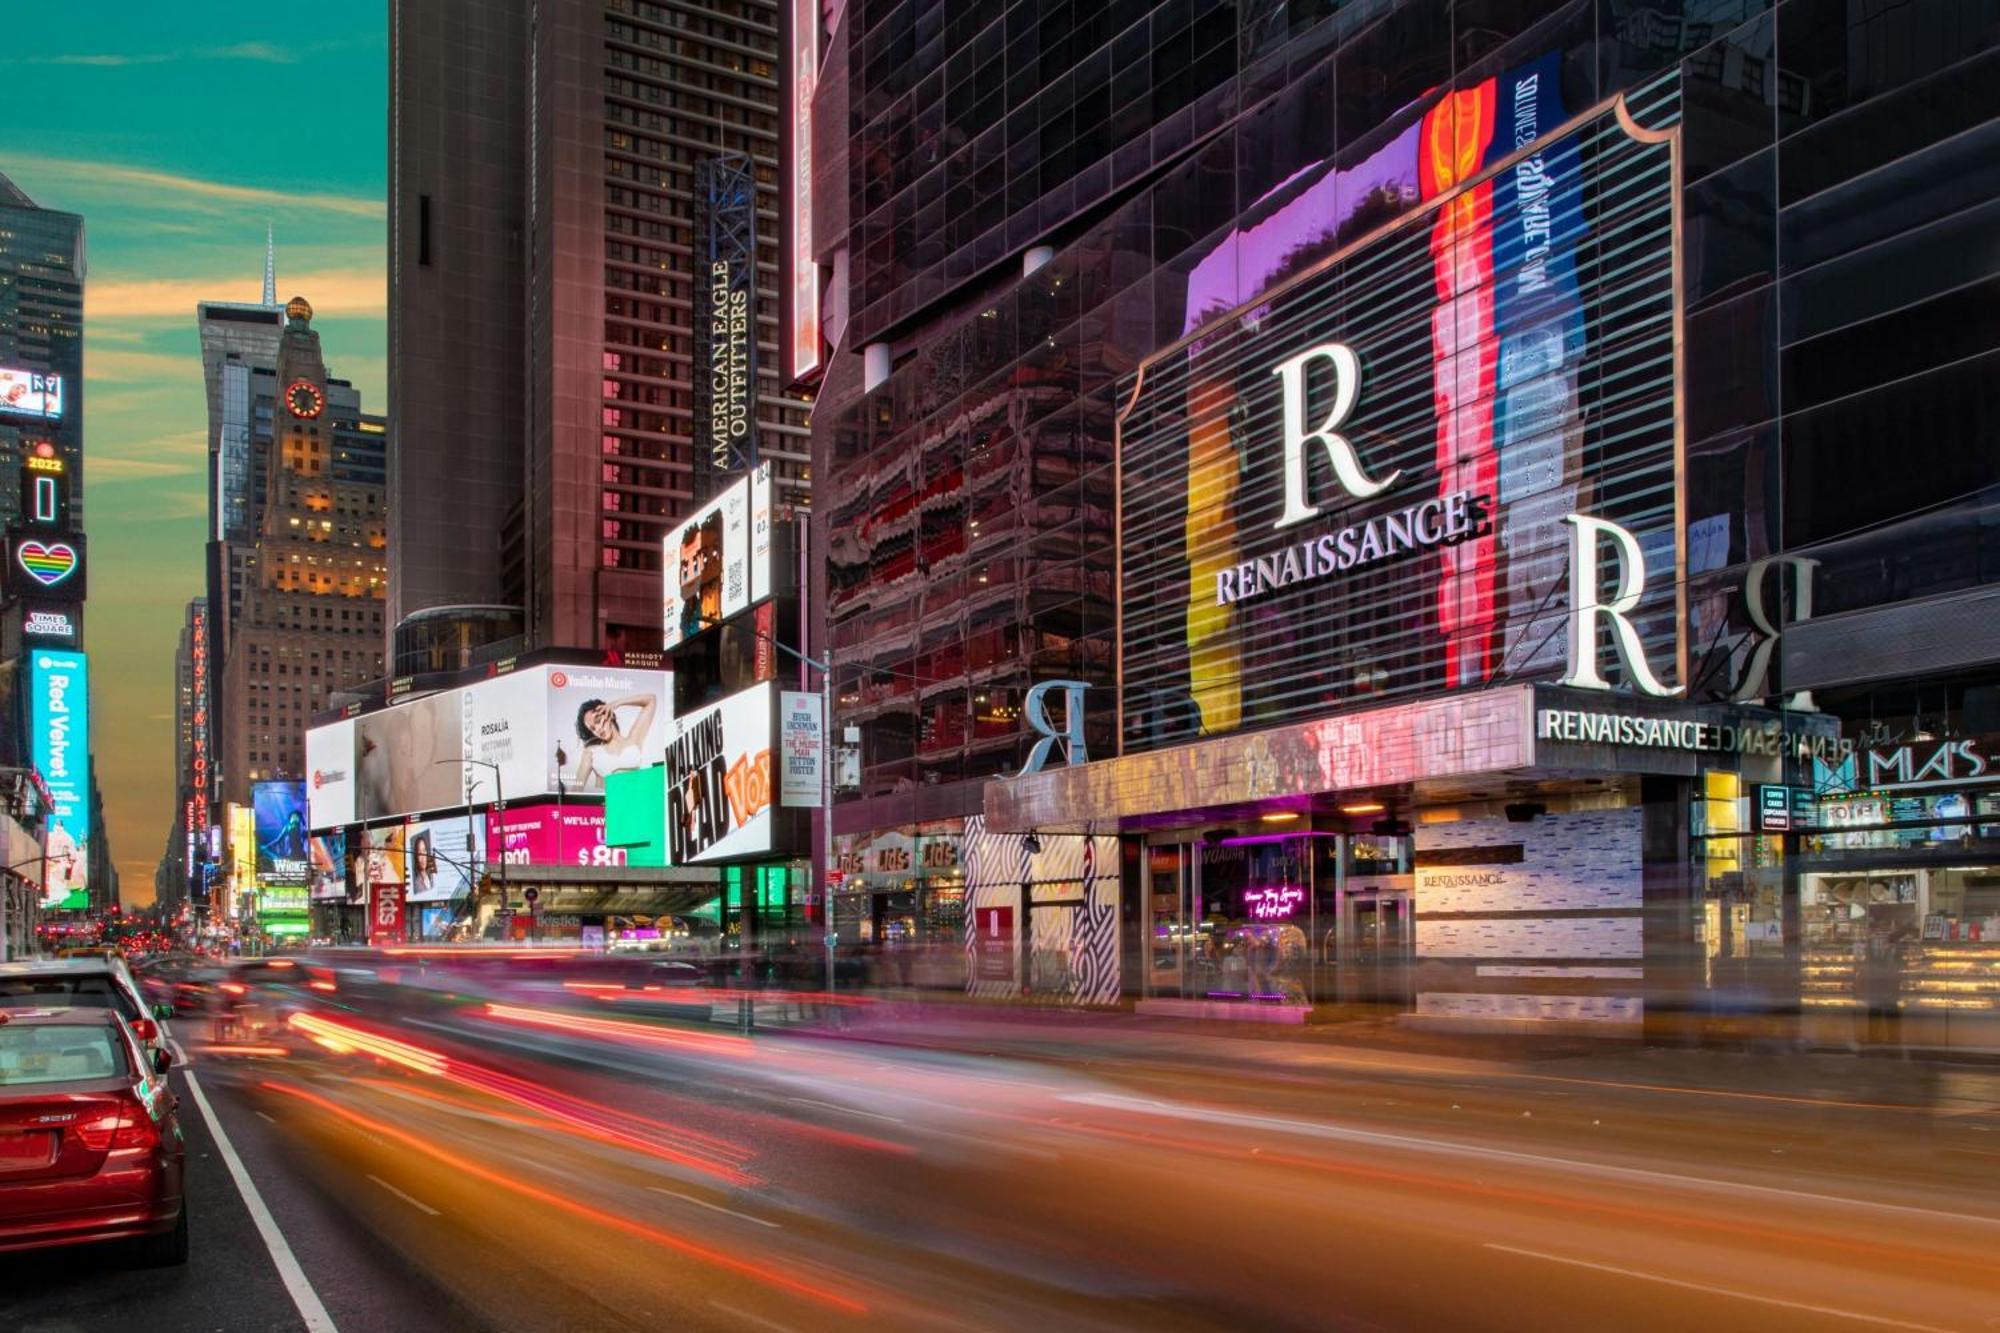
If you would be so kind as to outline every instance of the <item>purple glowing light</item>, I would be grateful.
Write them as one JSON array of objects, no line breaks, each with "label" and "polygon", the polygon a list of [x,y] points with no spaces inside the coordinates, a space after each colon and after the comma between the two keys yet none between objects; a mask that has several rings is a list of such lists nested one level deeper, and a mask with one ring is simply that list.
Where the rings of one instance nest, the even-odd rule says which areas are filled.
[{"label": "purple glowing light", "polygon": [[1245,903],[1250,916],[1259,920],[1271,920],[1291,917],[1306,898],[1304,886],[1286,884],[1253,887],[1245,890]]}]

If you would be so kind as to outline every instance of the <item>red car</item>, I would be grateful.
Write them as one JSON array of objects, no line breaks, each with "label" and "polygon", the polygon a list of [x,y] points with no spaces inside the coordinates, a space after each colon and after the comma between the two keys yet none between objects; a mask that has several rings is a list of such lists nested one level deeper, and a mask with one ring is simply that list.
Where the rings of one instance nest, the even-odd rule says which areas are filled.
[{"label": "red car", "polygon": [[99,1008],[53,1008],[36,1010],[0,1010],[0,1252],[110,1240],[129,1240],[140,1264],[165,1267],[187,1261],[188,1223],[183,1194],[183,1138],[176,1114],[177,1101],[164,1075],[170,1059],[163,1048],[147,1055],[118,1014]]}]

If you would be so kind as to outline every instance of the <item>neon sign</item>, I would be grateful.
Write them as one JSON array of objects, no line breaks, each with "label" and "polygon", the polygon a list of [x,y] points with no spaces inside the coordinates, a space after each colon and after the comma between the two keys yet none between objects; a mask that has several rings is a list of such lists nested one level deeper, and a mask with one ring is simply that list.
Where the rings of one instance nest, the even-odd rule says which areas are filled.
[{"label": "neon sign", "polygon": [[1248,915],[1257,920],[1275,920],[1293,916],[1305,898],[1305,889],[1302,885],[1285,884],[1256,886],[1246,889],[1244,897]]}]

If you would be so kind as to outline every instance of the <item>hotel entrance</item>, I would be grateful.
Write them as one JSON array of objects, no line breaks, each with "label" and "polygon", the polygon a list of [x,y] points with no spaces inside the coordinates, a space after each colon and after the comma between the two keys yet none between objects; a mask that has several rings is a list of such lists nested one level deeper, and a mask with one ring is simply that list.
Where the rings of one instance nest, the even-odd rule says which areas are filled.
[{"label": "hotel entrance", "polygon": [[1408,889],[1363,888],[1342,894],[1342,928],[1337,934],[1338,951],[1335,975],[1342,1001],[1409,1005],[1415,944],[1414,902]]},{"label": "hotel entrance", "polygon": [[1228,828],[1154,835],[1142,861],[1144,999],[1303,1009],[1334,1001],[1408,1004],[1415,933],[1407,836],[1364,836],[1322,830],[1244,836]]}]

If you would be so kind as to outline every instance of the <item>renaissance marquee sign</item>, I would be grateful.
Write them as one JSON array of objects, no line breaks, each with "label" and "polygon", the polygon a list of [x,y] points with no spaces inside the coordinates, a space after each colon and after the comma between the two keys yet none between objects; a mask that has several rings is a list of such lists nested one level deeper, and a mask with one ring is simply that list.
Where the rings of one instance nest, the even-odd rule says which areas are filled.
[{"label": "renaissance marquee sign", "polygon": [[1120,408],[1120,722],[1127,753],[1455,690],[1541,680],[1666,698],[1685,682],[1681,636],[1672,138],[1641,129],[1613,105],[1589,111],[1562,103],[1559,60],[1552,55],[1463,90],[1431,95],[1368,157],[1324,162],[1293,175],[1190,270],[1180,340],[1124,382]]}]

